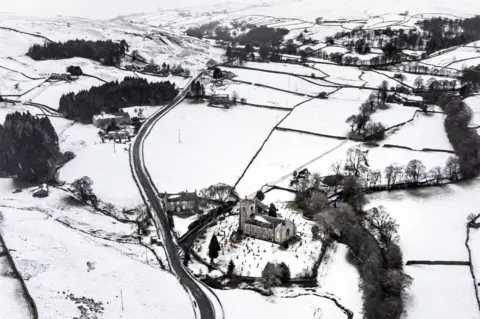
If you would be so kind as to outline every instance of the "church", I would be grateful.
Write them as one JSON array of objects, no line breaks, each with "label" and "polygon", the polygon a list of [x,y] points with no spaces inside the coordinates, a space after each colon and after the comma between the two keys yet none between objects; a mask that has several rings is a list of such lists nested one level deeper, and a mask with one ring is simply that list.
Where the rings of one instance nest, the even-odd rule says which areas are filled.
[{"label": "church", "polygon": [[242,199],[239,204],[239,231],[244,235],[281,244],[286,242],[296,236],[297,231],[296,226],[292,221],[284,219],[269,216],[265,213],[268,211],[267,206],[262,203],[257,199]]}]

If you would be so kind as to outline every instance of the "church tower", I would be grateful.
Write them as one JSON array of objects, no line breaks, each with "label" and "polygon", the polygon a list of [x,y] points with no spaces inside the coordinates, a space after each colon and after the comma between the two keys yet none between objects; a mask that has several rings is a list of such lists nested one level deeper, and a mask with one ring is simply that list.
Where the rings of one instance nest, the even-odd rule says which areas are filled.
[{"label": "church tower", "polygon": [[246,198],[242,200],[241,200],[239,204],[239,228],[243,233],[245,230],[245,223],[250,217],[250,216],[256,212],[256,209],[255,202],[252,200]]}]

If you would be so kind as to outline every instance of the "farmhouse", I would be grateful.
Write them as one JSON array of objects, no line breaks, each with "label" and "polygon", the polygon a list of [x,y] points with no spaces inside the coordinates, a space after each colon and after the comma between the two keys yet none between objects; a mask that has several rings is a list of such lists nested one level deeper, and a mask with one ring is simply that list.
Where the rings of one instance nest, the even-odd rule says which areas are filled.
[{"label": "farmhouse", "polygon": [[212,95],[210,98],[209,105],[221,105],[225,108],[229,108],[231,106],[232,102],[229,98],[229,95],[227,94],[215,94],[217,95]]},{"label": "farmhouse", "polygon": [[167,212],[176,212],[178,213],[187,211],[191,211],[198,214],[199,208],[199,199],[196,192],[189,192],[187,191],[176,194],[167,194],[166,192],[163,198],[163,202]]},{"label": "farmhouse", "polygon": [[125,112],[119,112],[111,114],[107,114],[103,112],[102,113],[98,115],[94,115],[92,119],[92,123],[95,127],[103,129],[105,129],[111,122],[113,120],[115,121],[117,125],[127,125],[131,124],[131,120],[129,114]]},{"label": "farmhouse", "polygon": [[239,231],[245,235],[264,240],[281,244],[296,236],[297,229],[295,224],[291,221],[269,216],[265,214],[260,214],[259,211],[264,209],[266,206],[256,199],[255,200],[245,199],[239,203],[240,210],[239,217]]},{"label": "farmhouse", "polygon": [[49,78],[51,80],[56,80],[71,81],[72,79],[72,78],[71,74],[62,74],[52,73]]}]

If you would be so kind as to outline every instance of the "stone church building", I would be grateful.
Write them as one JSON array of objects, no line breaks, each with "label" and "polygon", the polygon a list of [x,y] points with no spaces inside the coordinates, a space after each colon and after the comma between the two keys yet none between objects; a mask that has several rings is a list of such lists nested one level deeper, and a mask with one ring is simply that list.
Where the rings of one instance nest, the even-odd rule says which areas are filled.
[{"label": "stone church building", "polygon": [[245,199],[240,201],[239,205],[240,209],[239,216],[239,229],[244,235],[281,244],[289,240],[295,236],[297,231],[296,226],[292,221],[269,216],[265,213],[261,213],[260,211],[268,212],[262,208],[266,206],[257,199],[253,200],[249,199]]}]

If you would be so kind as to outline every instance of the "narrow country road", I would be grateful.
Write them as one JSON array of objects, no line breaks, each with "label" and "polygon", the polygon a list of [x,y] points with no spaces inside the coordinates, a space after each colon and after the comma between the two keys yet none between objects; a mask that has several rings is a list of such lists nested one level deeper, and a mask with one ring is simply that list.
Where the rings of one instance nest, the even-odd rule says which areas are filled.
[{"label": "narrow country road", "polygon": [[171,272],[177,277],[189,294],[191,299],[194,299],[193,305],[195,312],[195,318],[208,319],[216,319],[215,307],[207,294],[200,284],[184,267],[181,258],[178,253],[179,247],[174,239],[168,222],[166,213],[159,201],[155,187],[145,166],[143,152],[143,144],[151,129],[155,123],[183,100],[190,88],[191,82],[199,79],[203,72],[191,80],[172,102],[163,107],[147,120],[142,126],[130,149],[130,164],[132,169],[132,173],[145,203],[150,209],[154,217],[159,234],[163,241]]}]

